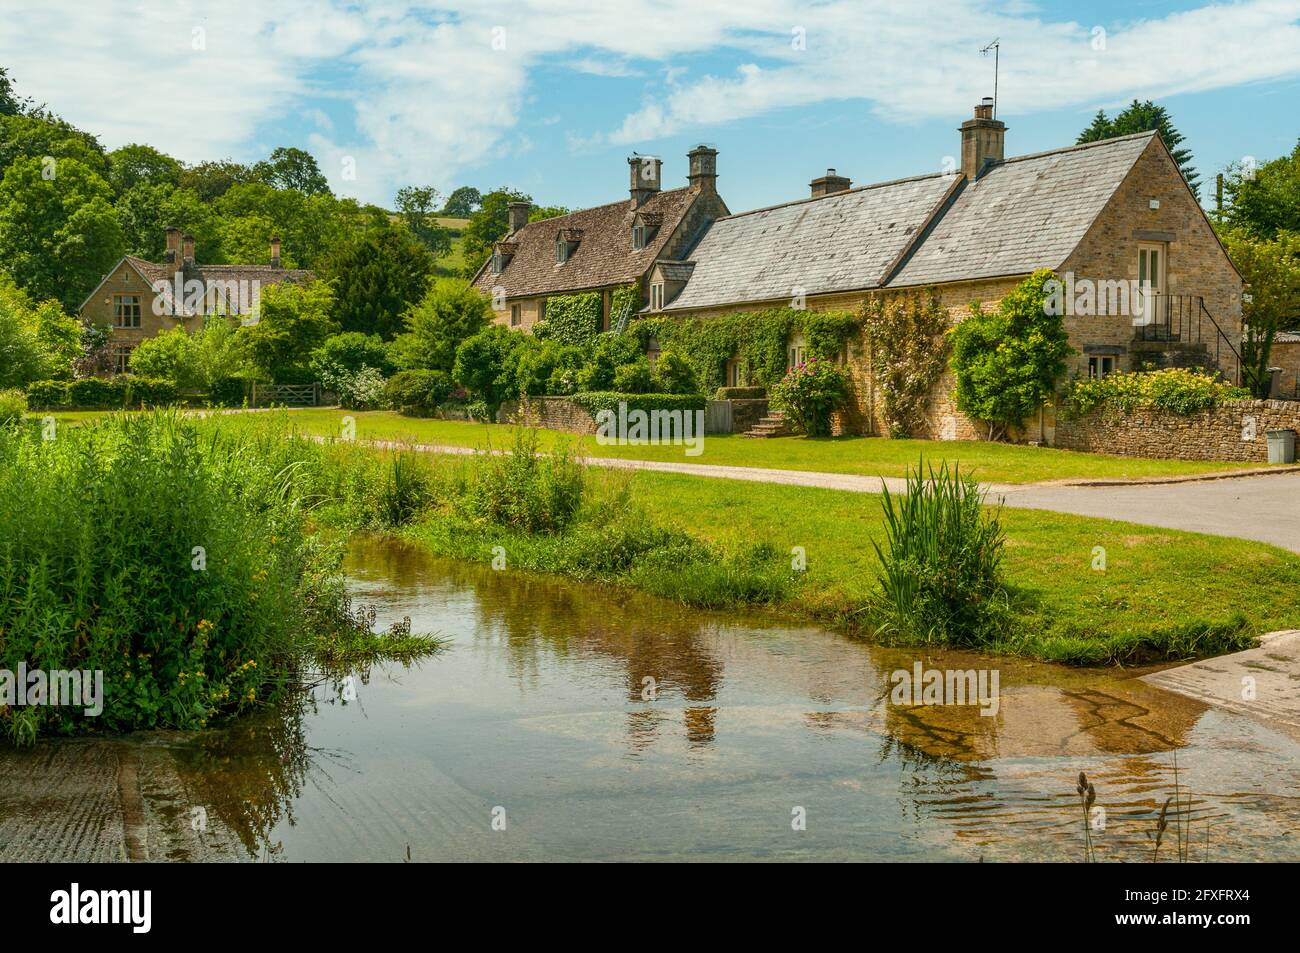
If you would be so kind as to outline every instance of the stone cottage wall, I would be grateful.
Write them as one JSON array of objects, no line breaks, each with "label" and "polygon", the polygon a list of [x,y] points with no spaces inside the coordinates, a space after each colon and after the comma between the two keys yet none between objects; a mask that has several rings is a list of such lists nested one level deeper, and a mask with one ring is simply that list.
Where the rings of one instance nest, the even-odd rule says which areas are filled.
[{"label": "stone cottage wall", "polygon": [[1077,419],[1068,419],[1063,415],[1056,420],[1055,445],[1062,448],[1124,456],[1266,463],[1268,458],[1266,431],[1286,429],[1300,431],[1300,402],[1276,400],[1229,401],[1212,410],[1187,416],[1146,408],[1127,413],[1114,409],[1100,409]]}]

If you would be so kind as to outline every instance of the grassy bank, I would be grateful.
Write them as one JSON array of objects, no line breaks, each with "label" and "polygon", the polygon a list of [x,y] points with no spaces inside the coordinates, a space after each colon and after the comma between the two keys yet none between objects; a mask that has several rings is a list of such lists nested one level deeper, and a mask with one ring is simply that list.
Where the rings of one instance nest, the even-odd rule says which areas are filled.
[{"label": "grassy bank", "polygon": [[[88,714],[84,705],[23,704],[17,697],[0,697],[0,733],[21,744],[40,734],[161,728],[193,729],[274,699],[297,687],[305,665],[352,661],[389,648],[403,655],[431,647],[431,643],[405,634],[381,643],[350,609],[338,573],[340,549],[315,532],[298,455],[277,433],[200,433],[194,423],[172,414],[124,415],[85,426],[60,428],[51,440],[37,426],[0,426],[0,670],[100,672],[100,711]],[[45,701],[24,692],[25,702]]]},{"label": "grassy bank", "polygon": [[[319,516],[341,527],[367,527],[406,534],[440,555],[492,563],[504,571],[538,571],[634,587],[692,605],[709,607],[760,606],[881,636],[871,604],[879,589],[877,556],[871,543],[883,539],[880,498],[863,494],[652,473],[578,468],[566,457],[457,457],[373,450],[352,443],[325,446],[304,441],[297,444],[320,500]],[[1300,583],[1300,557],[1256,543],[1037,511],[1007,510],[1000,515],[1007,532],[1004,563],[1012,613],[1003,629],[966,645],[1074,664],[1132,663],[1207,656],[1246,647],[1261,632],[1300,624],[1300,613],[1290,595]],[[800,553],[807,559],[805,570],[792,568]],[[1105,571],[1093,568],[1103,550]]]},{"label": "grassy bank", "polygon": [[[1141,459],[978,441],[945,442],[858,437],[815,439],[791,437],[756,440],[737,435],[712,435],[705,438],[701,455],[686,457],[681,446],[600,446],[593,437],[577,437],[552,431],[540,431],[539,444],[543,450],[568,442],[579,455],[696,464],[784,469],[864,475],[902,477],[921,455],[937,464],[942,460],[958,464],[985,482],[1025,483],[1052,480],[1094,478],[1130,479],[1240,470],[1241,464],[1215,462]],[[305,433],[339,437],[344,415],[355,419],[357,440],[400,440],[415,443],[462,447],[507,446],[513,441],[516,427],[407,417],[390,411],[350,412],[333,409],[293,410],[291,420]],[[249,426],[248,417],[230,416],[221,418],[223,427]]]}]

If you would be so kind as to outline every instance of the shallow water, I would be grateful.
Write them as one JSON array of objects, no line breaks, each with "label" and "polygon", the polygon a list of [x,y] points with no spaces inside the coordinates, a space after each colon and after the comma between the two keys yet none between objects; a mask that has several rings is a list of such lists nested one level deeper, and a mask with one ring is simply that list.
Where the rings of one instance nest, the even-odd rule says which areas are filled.
[{"label": "shallow water", "polygon": [[[1105,825],[1091,834],[1100,860],[1150,860],[1155,815],[1175,790],[1175,758],[1195,860],[1300,860],[1300,744],[1269,728],[1147,685],[1123,671],[1082,671],[968,654],[878,648],[819,628],[776,625],[762,617],[701,612],[633,594],[448,562],[396,543],[357,539],[347,563],[355,600],[378,606],[380,626],[409,615],[415,629],[450,638],[447,651],[410,667],[386,663],[345,682],[324,680],[294,706],[200,736],[152,735],[114,741],[45,742],[26,752],[0,752],[0,859],[405,860],[442,860],[785,859],[956,860],[1083,860],[1083,812],[1074,785],[1081,770],[1094,782]],[[1001,683],[998,712],[985,718],[975,706],[892,704],[890,674],[919,662],[927,669],[997,669]],[[1175,825],[1171,821],[1160,859],[1175,860]]]}]

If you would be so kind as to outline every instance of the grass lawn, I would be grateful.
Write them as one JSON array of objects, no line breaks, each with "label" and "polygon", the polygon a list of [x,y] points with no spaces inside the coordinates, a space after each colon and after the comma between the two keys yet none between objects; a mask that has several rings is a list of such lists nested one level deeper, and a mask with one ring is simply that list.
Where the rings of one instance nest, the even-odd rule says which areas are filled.
[{"label": "grass lawn", "polygon": [[[1021,651],[1042,658],[1065,661],[1104,661],[1125,657],[1125,649],[1143,637],[1167,644],[1174,629],[1202,624],[1224,624],[1242,612],[1251,634],[1300,626],[1300,606],[1293,596],[1300,584],[1300,556],[1253,542],[1045,512],[1007,509],[1001,515],[1009,536],[1005,559],[1009,581],[1023,597],[1029,624]],[[883,540],[880,497],[850,492],[698,478],[681,475],[638,472],[631,476],[636,494],[655,519],[735,551],[765,544],[783,555],[802,545],[807,555],[807,578],[789,609],[830,619],[847,615],[874,591],[877,559],[870,539]],[[1095,546],[1106,548],[1106,571],[1091,569]]]},{"label": "grass lawn", "polygon": [[[541,431],[544,448],[562,440],[574,441],[580,454],[601,457],[900,477],[923,456],[936,464],[943,458],[987,482],[1024,483],[1074,478],[1135,478],[1190,474],[1240,469],[1242,464],[1212,462],[1138,459],[978,441],[893,440],[875,437],[851,437],[810,440],[802,437],[754,439],[736,435],[707,436],[700,455],[687,457],[682,446],[599,446],[594,437],[578,437],[553,431]],[[289,418],[302,432],[338,436],[344,415],[356,418],[356,439],[410,440],[418,443],[468,447],[509,447],[515,427],[407,417],[390,411],[350,412],[334,409],[293,410]],[[223,426],[238,425],[239,416],[221,417]]]}]

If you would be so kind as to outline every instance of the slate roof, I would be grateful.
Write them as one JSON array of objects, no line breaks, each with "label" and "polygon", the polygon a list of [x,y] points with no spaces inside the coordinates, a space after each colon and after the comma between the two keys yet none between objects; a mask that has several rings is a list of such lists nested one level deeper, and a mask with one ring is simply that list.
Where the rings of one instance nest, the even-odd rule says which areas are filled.
[{"label": "slate roof", "polygon": [[689,283],[665,310],[672,310],[790,298],[798,287],[811,294],[877,287],[959,180],[955,177],[936,174],[858,188],[717,219],[688,257],[696,264]]},{"label": "slate roof", "polygon": [[[474,278],[474,285],[490,293],[494,287],[504,287],[507,297],[565,293],[631,282],[647,272],[693,203],[697,193],[687,187],[659,192],[634,210],[629,199],[533,222],[506,238],[516,245],[514,255],[501,274],[492,273],[490,258]],[[663,216],[653,240],[639,251],[632,248],[633,216],[638,213]],[[581,241],[565,263],[556,263],[555,244],[559,231],[581,229]]]},{"label": "slate roof", "polygon": [[1156,133],[1149,132],[1005,160],[965,187],[887,286],[896,287],[1024,274],[1039,268],[1056,268],[1071,254]]},{"label": "slate roof", "polygon": [[1156,133],[1150,132],[1013,158],[992,167],[973,183],[938,175],[889,182],[718,219],[688,256],[696,265],[686,288],[664,309],[669,311],[790,298],[796,286],[808,294],[901,287],[1025,274],[1042,267],[1058,268],[1078,244]]}]

